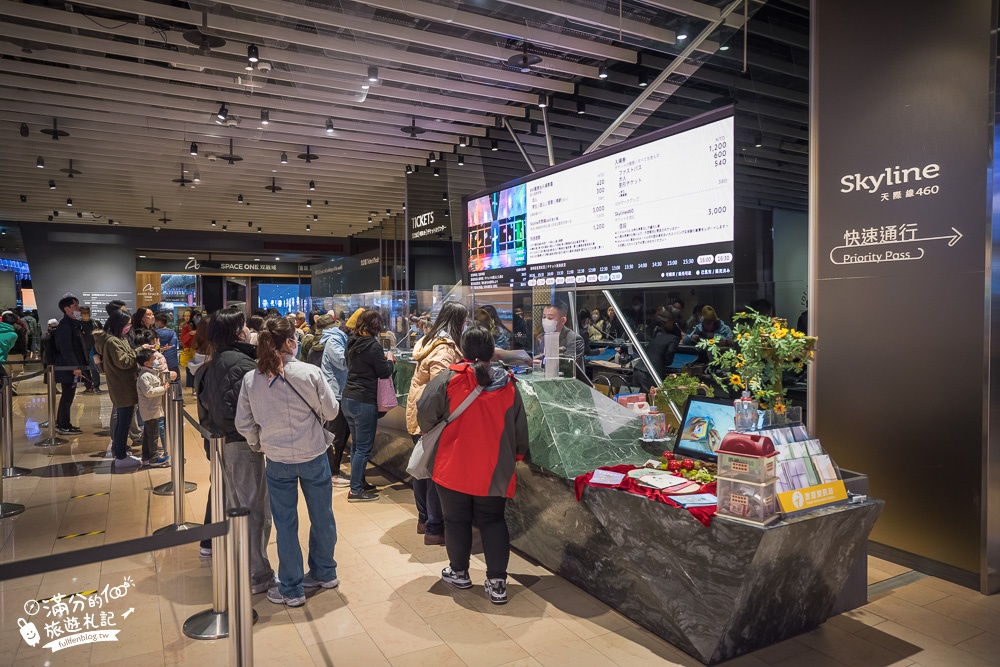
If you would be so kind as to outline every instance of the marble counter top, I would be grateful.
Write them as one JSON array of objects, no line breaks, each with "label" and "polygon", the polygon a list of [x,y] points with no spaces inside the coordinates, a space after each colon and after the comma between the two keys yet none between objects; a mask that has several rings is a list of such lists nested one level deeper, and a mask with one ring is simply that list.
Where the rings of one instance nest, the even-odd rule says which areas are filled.
[{"label": "marble counter top", "polygon": [[[533,464],[560,477],[570,479],[600,467],[626,463],[640,465],[652,456],[659,456],[663,447],[644,448],[640,442],[641,420],[637,415],[576,379],[548,379],[528,374],[517,376],[518,387],[525,405],[529,427],[530,459]],[[400,359],[396,365],[396,385],[399,404],[404,407],[414,369],[413,361]]]}]

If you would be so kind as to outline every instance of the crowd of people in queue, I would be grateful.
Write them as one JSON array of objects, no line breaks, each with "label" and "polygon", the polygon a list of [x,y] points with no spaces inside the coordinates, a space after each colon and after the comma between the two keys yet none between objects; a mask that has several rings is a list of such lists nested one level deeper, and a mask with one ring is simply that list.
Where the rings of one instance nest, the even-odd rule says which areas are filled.
[{"label": "crowd of people in queue", "polygon": [[[61,394],[57,423],[61,433],[83,432],[69,422],[78,385],[99,391],[102,372],[112,406],[111,430],[112,472],[121,473],[170,464],[162,445],[164,396],[172,383],[184,382],[196,398],[199,423],[222,440],[225,506],[249,508],[251,589],[275,604],[304,605],[306,588],[337,588],[336,525],[332,501],[333,487],[348,487],[347,502],[379,501],[378,488],[365,478],[380,416],[379,384],[393,377],[395,360],[380,311],[362,308],[351,314],[318,311],[283,315],[275,309],[256,311],[249,317],[233,306],[210,314],[194,309],[184,311],[177,334],[168,315],[140,307],[130,314],[121,300],[107,304],[107,321],[99,322],[69,294],[58,303],[64,318],[51,324],[51,364],[76,369],[55,371]],[[505,604],[509,538],[504,516],[505,502],[514,494],[514,462],[527,453],[527,421],[513,375],[491,364],[497,349],[522,349],[528,335],[505,327],[495,309],[483,308],[471,313],[459,302],[446,302],[434,320],[414,329],[414,371],[406,411],[406,425],[415,442],[440,422],[446,422],[431,478],[412,481],[418,516],[416,529],[427,545],[444,545],[450,562],[440,577],[457,588],[468,588],[473,524],[481,531],[487,564],[486,592],[492,603]],[[308,556],[304,565],[298,534],[300,487],[309,519]],[[0,328],[0,357],[14,347],[17,333],[4,316]],[[276,573],[266,552],[273,526],[276,536],[278,560]],[[480,386],[467,411],[450,421],[450,414]],[[201,543],[201,556],[211,556],[211,541]],[[349,439],[349,474],[342,470]],[[141,442],[141,457],[128,444]]]}]

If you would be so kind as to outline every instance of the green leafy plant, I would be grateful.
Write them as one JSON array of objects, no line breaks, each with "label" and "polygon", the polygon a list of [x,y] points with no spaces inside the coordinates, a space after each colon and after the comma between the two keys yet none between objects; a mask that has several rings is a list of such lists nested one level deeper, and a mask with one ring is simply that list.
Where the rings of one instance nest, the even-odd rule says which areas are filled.
[{"label": "green leafy plant", "polygon": [[714,397],[714,390],[704,384],[697,378],[686,373],[668,375],[658,388],[655,399],[655,404],[658,410],[670,415],[668,401],[672,402],[680,409],[689,396],[696,395],[699,390],[704,390],[709,397]]},{"label": "green leafy plant", "polygon": [[749,391],[764,409],[773,409],[776,413],[783,414],[787,404],[787,391],[782,382],[782,374],[787,371],[800,372],[814,357],[817,338],[806,335],[787,326],[787,320],[767,317],[751,309],[734,317],[734,347],[721,347],[713,340],[701,340],[696,347],[706,350],[711,358],[709,366],[718,369],[728,376],[728,384],[736,389]]}]

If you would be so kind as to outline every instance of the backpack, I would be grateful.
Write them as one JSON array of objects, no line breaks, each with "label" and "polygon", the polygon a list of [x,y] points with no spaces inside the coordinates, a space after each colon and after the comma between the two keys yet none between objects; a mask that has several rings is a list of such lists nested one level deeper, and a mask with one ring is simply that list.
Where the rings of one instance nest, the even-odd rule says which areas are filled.
[{"label": "backpack", "polygon": [[53,332],[48,332],[41,337],[41,353],[43,366],[53,365],[56,360],[58,352],[56,345],[55,337]]},{"label": "backpack", "polygon": [[322,363],[322,359],[326,343],[319,337],[310,347],[303,360],[317,367],[321,367]]}]

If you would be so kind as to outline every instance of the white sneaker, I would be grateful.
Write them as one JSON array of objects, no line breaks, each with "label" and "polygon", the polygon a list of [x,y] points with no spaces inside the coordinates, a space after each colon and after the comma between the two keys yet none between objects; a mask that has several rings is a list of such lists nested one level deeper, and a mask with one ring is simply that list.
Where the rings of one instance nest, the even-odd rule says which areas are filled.
[{"label": "white sneaker", "polygon": [[305,574],[303,578],[303,586],[306,588],[312,588],[321,587],[325,589],[333,589],[339,587],[339,579],[337,578],[327,581],[320,581],[314,578],[310,574]]},{"label": "white sneaker", "polygon": [[211,547],[200,547],[200,557],[207,558],[211,558],[213,551]]},{"label": "white sneaker", "polygon": [[112,467],[114,471],[127,471],[136,469],[142,466],[142,462],[140,458],[130,455],[126,455],[126,457],[122,459],[114,459]]},{"label": "white sneaker", "polygon": [[306,600],[305,596],[301,597],[291,598],[282,595],[278,586],[269,590],[267,594],[267,600],[273,603],[281,605],[282,604],[292,607],[299,607],[305,604]]},{"label": "white sneaker", "polygon": [[350,479],[339,475],[334,475],[332,478],[332,483],[333,487],[338,488],[343,488],[350,487]]}]

